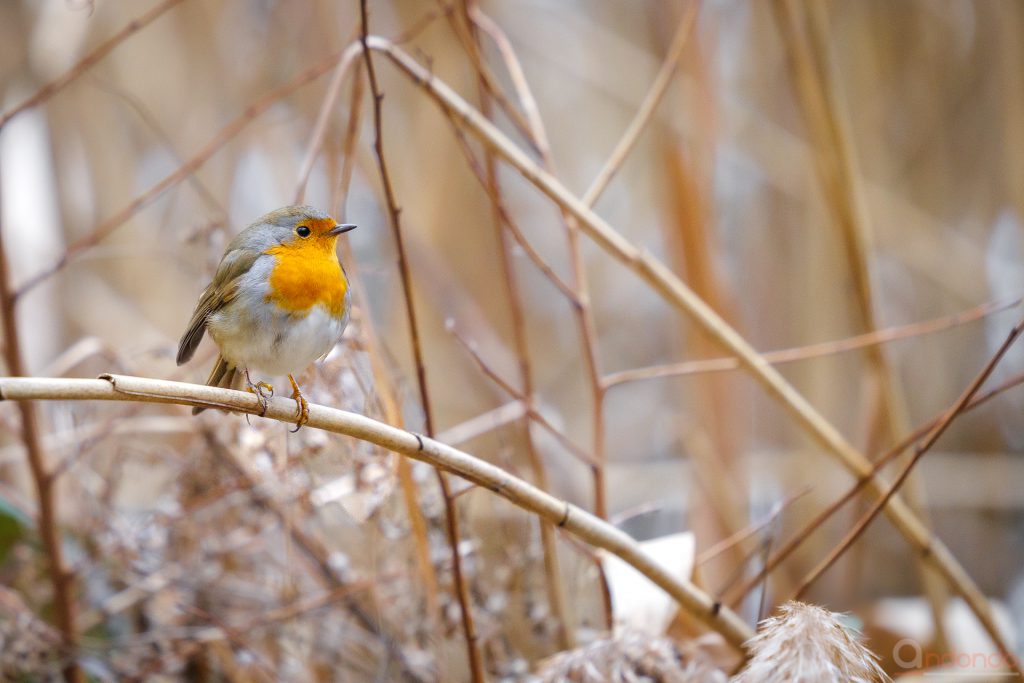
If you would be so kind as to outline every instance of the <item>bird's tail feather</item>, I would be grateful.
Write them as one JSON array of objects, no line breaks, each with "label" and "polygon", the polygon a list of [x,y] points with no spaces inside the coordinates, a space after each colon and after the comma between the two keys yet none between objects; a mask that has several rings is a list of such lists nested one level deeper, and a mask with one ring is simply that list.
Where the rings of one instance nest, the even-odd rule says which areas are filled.
[{"label": "bird's tail feather", "polygon": [[[206,382],[206,385],[215,387],[226,388],[232,388],[235,382],[237,375],[237,369],[229,364],[220,354],[217,359]],[[207,408],[195,405],[192,410],[192,415],[197,415]]]}]

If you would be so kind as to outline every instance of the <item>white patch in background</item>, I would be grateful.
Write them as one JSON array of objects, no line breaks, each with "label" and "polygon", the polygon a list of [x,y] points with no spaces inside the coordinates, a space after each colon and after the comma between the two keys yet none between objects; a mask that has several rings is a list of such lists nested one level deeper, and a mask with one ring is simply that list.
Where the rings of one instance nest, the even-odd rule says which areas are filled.
[{"label": "white patch in background", "polygon": [[36,4],[40,18],[32,22],[33,32],[29,44],[29,57],[31,66],[37,77],[44,80],[51,80],[67,70],[84,55],[85,40],[91,28],[95,28],[96,19],[93,13],[86,7],[80,10],[70,10],[72,4],[64,0],[45,0]]},{"label": "white patch in background", "polygon": [[232,184],[230,195],[229,215],[238,218],[238,224],[231,227],[228,232],[232,236],[260,216],[279,208],[280,204],[268,203],[268,199],[281,196],[280,190],[269,156],[257,148],[251,148],[244,153],[239,160]]},{"label": "white patch in background", "polygon": [[[617,556],[603,553],[603,561],[611,597],[616,631],[633,629],[652,635],[662,635],[674,616],[678,607],[674,599],[650,580]],[[663,569],[678,578],[690,581],[694,567],[696,542],[693,532],[682,532],[664,536],[640,543],[644,553]]]},{"label": "white patch in background", "polygon": [[[59,217],[55,174],[45,116],[36,109],[19,114],[5,126],[0,136],[0,203],[2,207],[1,221],[11,281],[15,287],[55,262],[63,249],[62,230]],[[63,345],[59,333],[61,316],[51,281],[41,284],[18,303],[18,322],[24,363],[28,372],[41,367],[56,355]],[[13,99],[20,101],[20,94]]]},{"label": "white patch in background", "polygon": [[[1024,296],[1024,236],[1019,218],[1011,210],[1004,210],[996,220],[987,247],[985,261],[985,272],[993,300],[1004,301]],[[1024,447],[1024,424],[1018,418],[1024,408],[1024,396],[1019,392],[1006,392],[993,406],[1000,414],[999,426],[1011,449],[1017,450]],[[1006,353],[989,382],[990,386],[1012,375],[1024,371],[1024,351],[1019,342]],[[994,354],[1004,342],[1012,324],[1005,316],[986,319],[985,326],[988,355]]]},{"label": "white patch in background", "polygon": [[[999,676],[999,665],[988,665],[1000,661],[999,652],[966,603],[960,598],[954,598],[948,603],[943,618],[943,625],[948,639],[949,652],[932,655],[946,655],[947,661],[959,664],[945,668],[933,668],[922,679],[900,677],[900,680],[1012,680],[1007,676]],[[934,625],[931,608],[926,599],[921,597],[884,598],[874,606],[869,620],[875,625],[912,642],[901,647],[900,656],[909,664],[914,654],[926,651],[928,643],[934,638]],[[1016,641],[1013,615],[1003,602],[990,599],[994,621],[1011,645]],[[982,679],[977,677],[987,674],[991,676]],[[891,653],[879,653],[884,657]]]}]

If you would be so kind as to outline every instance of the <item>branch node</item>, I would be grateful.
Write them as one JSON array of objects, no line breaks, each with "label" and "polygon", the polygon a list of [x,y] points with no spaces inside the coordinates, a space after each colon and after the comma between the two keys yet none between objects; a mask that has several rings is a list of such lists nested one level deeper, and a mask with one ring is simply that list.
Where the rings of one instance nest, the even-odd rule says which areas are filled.
[{"label": "branch node", "polygon": [[571,510],[572,506],[568,503],[565,503],[565,509],[563,515],[561,519],[557,525],[560,528],[564,528],[569,520]]}]

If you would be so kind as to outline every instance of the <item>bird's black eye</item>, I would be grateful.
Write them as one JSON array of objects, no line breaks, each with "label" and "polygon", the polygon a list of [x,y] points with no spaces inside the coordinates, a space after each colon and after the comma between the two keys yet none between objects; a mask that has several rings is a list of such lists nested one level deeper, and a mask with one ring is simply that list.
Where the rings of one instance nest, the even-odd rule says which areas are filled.
[{"label": "bird's black eye", "polygon": [[310,227],[304,226],[299,226],[296,230],[296,232],[299,236],[304,238],[309,236],[311,233]]}]

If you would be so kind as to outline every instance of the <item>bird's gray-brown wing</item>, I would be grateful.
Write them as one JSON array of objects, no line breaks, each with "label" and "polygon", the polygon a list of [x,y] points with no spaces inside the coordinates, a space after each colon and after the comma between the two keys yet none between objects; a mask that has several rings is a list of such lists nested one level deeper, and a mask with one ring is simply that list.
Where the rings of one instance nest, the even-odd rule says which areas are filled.
[{"label": "bird's gray-brown wing", "polygon": [[236,296],[240,277],[246,273],[261,254],[259,250],[230,247],[222,260],[212,281],[202,293],[185,332],[180,340],[176,359],[177,365],[181,365],[191,359],[205,332],[207,320],[211,314],[217,311]]}]

